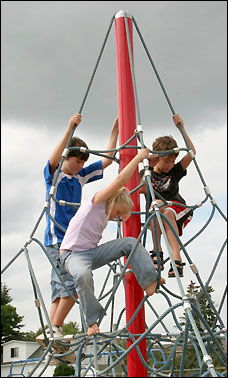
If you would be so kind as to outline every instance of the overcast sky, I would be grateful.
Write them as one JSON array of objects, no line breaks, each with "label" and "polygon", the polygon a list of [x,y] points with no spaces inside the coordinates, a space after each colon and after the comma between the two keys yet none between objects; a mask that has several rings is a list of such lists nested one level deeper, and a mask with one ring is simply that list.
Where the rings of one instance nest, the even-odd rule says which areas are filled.
[{"label": "overcast sky", "polygon": [[[31,233],[43,208],[45,199],[45,187],[43,177],[43,170],[53,148],[65,131],[70,116],[79,111],[112,17],[121,9],[127,10],[135,19],[176,113],[180,114],[197,151],[196,159],[204,179],[222,212],[226,213],[227,131],[226,106],[227,76],[227,2],[223,1],[132,1],[79,1],[71,2],[1,1],[2,97],[2,268],[6,265],[24,245]],[[82,121],[76,133],[85,140],[91,149],[106,149],[112,123],[118,113],[115,44],[115,25],[113,24],[104,52],[87,99],[82,111]],[[140,112],[145,144],[149,147],[157,136],[168,134],[174,136],[180,147],[185,147],[181,135],[172,122],[172,115],[135,28],[133,28],[135,73]],[[19,314],[24,316],[24,331],[37,330],[40,326],[37,311],[34,305],[32,287],[25,256],[21,255],[5,272],[1,279],[11,290],[12,302]],[[208,278],[226,236],[226,227],[223,217],[216,211],[210,224],[203,233],[187,247],[187,251],[198,268],[204,283]],[[42,251],[35,243],[30,243],[29,251],[35,273],[48,310],[50,306],[50,266]],[[201,202],[205,197],[203,186],[195,167],[192,163],[186,176],[181,183],[181,193],[189,205]],[[212,204],[208,202],[196,211],[182,238],[184,244],[204,225],[212,211]],[[211,283],[215,289],[214,300],[218,306],[226,284],[226,255],[224,252]],[[117,164],[113,163],[105,172],[104,179],[85,188],[83,194],[83,201],[96,190],[109,183],[117,172]],[[94,273],[96,293],[101,286],[107,271],[105,267]],[[151,300],[154,307],[163,314],[167,307],[156,293]],[[191,280],[197,281],[187,265],[182,282],[185,291]],[[103,242],[116,237],[115,224],[111,223],[105,232]],[[168,263],[164,272],[168,288],[179,295],[176,280],[167,279]],[[42,242],[45,223],[43,218],[34,236]],[[75,306],[66,319],[79,322],[78,310]],[[118,309],[124,307],[123,296],[120,292],[117,301]],[[107,316],[101,326],[102,331],[109,330]],[[147,248],[152,250],[151,239],[148,232]],[[154,315],[148,314],[148,322],[154,321]],[[97,160],[97,156],[91,156],[89,162]],[[170,331],[175,332],[170,318]],[[222,315],[225,322],[226,314],[223,309]]]}]

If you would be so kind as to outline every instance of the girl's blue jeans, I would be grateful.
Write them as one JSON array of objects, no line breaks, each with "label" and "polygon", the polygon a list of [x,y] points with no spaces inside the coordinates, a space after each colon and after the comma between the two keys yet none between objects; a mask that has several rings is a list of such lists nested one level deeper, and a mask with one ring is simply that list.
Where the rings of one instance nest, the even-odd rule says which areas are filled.
[{"label": "girl's blue jeans", "polygon": [[[107,242],[93,249],[85,251],[66,251],[62,253],[60,259],[65,268],[73,277],[75,284],[75,288],[82,306],[87,323],[89,326],[96,322],[103,313],[104,310],[100,303],[94,295],[94,284],[92,271],[114,261],[123,256],[128,257],[136,243],[136,239],[132,237],[126,237]],[[137,280],[143,290],[157,279],[157,272],[150,256],[146,249],[139,243],[131,258],[130,263],[131,268],[134,273]]]}]

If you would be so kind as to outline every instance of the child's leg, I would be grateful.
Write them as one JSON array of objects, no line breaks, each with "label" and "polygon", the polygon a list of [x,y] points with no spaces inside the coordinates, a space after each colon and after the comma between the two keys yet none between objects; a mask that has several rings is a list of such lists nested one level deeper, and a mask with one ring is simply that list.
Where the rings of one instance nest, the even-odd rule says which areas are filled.
[{"label": "child's leg", "polygon": [[[89,250],[91,251],[76,252],[72,252],[69,256],[65,261],[66,268],[74,278],[75,286],[76,290],[78,294],[79,300],[84,312],[87,324],[90,325],[96,322],[99,317],[100,317],[104,310],[94,294],[94,285],[92,271],[91,267],[94,253],[95,250]],[[62,256],[64,257],[64,253]]]},{"label": "child's leg", "polygon": [[53,301],[55,302],[52,302],[50,309],[50,321],[52,325],[54,325],[53,320],[55,316],[56,311],[57,311],[60,299],[61,298],[57,298]]},{"label": "child's leg", "polygon": [[[163,255],[161,244],[161,231],[159,223],[157,218],[154,213],[154,216],[150,223],[150,227],[152,235],[153,245],[153,250],[149,252],[153,261],[155,265],[155,269],[158,270],[157,255],[158,251],[160,254],[160,269],[161,271],[164,270],[164,266]],[[156,200],[158,206],[159,205],[163,205],[163,204],[163,201],[159,200]],[[160,212],[163,212],[165,208],[164,206],[160,207]]]},{"label": "child's leg", "polygon": [[[96,269],[117,259],[124,255],[128,257],[136,244],[136,239],[132,237],[126,237],[124,238],[116,239],[99,246],[94,251],[94,256],[93,260],[92,269]],[[137,247],[129,263],[140,285],[144,290],[157,279],[157,273],[154,267],[153,262],[148,252],[141,243],[138,243]]]},{"label": "child's leg", "polygon": [[[173,232],[166,221],[163,219],[163,222],[164,226],[170,246],[171,247],[174,260],[178,260],[181,261],[180,248],[179,244]],[[179,234],[178,228],[177,226],[176,219],[175,215],[173,211],[169,209],[167,209],[163,212],[166,217],[167,217],[169,221],[172,225],[177,234],[178,236]]]},{"label": "child's leg", "polygon": [[154,265],[156,270],[158,270],[158,258],[157,254],[159,251],[160,257],[160,263],[159,261],[160,266],[160,270],[163,271],[164,269],[164,265],[163,254],[161,246],[161,230],[156,217],[154,217],[150,223],[150,227],[152,235],[153,245],[153,249],[150,251],[149,252],[153,261]]},{"label": "child's leg", "polygon": [[[157,220],[157,218],[155,218],[154,217],[150,223],[151,235],[152,233],[153,246],[154,252],[156,249],[157,244],[158,244],[159,252],[162,250],[161,245],[161,230]],[[155,224],[155,223],[153,222],[156,222],[156,227]],[[156,232],[155,230],[155,226],[156,228]],[[157,238],[156,236],[157,234]]]},{"label": "child's leg", "polygon": [[[50,311],[50,318],[51,324],[62,327],[64,320],[73,306],[75,302],[73,300],[69,295],[67,291],[62,284],[54,268],[52,266],[51,278],[52,300]],[[64,266],[60,263],[59,245],[57,244],[53,246],[47,247],[47,252],[60,276],[70,292],[74,295],[77,300],[78,297],[74,285],[73,277],[67,272]]]},{"label": "child's leg", "polygon": [[[53,325],[62,327],[65,319],[71,309],[75,303],[73,299],[69,296],[62,298],[58,298],[58,304],[54,312],[51,311],[50,316],[51,324]],[[77,299],[78,297],[75,293],[74,297]],[[54,305],[54,304],[55,303],[51,304]]]}]

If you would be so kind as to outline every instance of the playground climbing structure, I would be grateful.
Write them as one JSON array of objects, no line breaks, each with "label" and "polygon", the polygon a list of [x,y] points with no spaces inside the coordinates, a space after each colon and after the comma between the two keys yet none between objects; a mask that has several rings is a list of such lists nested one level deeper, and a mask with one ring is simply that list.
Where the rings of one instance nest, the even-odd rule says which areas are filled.
[{"label": "playground climbing structure", "polygon": [[[116,368],[120,365],[123,376],[185,376],[185,363],[189,347],[191,347],[198,365],[198,372],[191,376],[212,377],[226,376],[226,355],[222,342],[226,340],[227,330],[221,317],[221,313],[226,297],[226,288],[224,282],[224,291],[217,310],[208,292],[208,288],[224,253],[226,245],[226,240],[221,241],[221,247],[215,257],[215,261],[212,271],[208,273],[208,279],[203,282],[198,268],[187,251],[187,247],[204,232],[217,213],[224,223],[227,219],[210,192],[194,155],[190,148],[178,148],[178,151],[187,151],[191,156],[206,196],[196,204],[187,206],[197,213],[205,203],[211,203],[211,213],[203,227],[185,243],[183,244],[166,217],[158,209],[170,203],[161,197],[163,204],[158,206],[152,185],[148,159],[143,161],[147,186],[152,198],[152,208],[149,212],[147,205],[145,211],[140,211],[138,171],[128,185],[135,205],[129,221],[123,226],[121,218],[117,223],[117,237],[136,236],[137,242],[128,259],[123,262],[121,259],[107,266],[107,276],[99,296],[100,301],[105,301],[104,310],[110,313],[110,329],[95,336],[87,337],[86,326],[80,304],[70,293],[49,256],[43,243],[34,236],[41,220],[46,213],[50,216],[49,205],[51,198],[64,206],[80,206],[80,204],[70,204],[61,199],[55,198],[55,186],[64,160],[70,150],[79,147],[69,147],[75,128],[73,128],[60,162],[49,196],[31,233],[24,245],[2,271],[2,273],[14,263],[21,254],[25,255],[34,293],[35,302],[45,339],[46,347],[35,367],[28,376],[33,376],[43,360],[46,361],[45,366],[38,376],[42,375],[53,357],[62,362],[66,361],[65,356],[75,354],[75,376],[86,376],[92,367],[96,376],[116,375]],[[119,163],[121,170],[140,148],[148,147],[144,139],[134,71],[132,34],[134,25],[172,114],[175,112],[146,45],[135,20],[127,11],[119,11],[112,18],[79,111],[82,112],[114,21],[116,30],[116,41],[120,142],[116,149],[101,151],[88,149],[89,153],[103,156],[109,152],[113,153],[111,158]],[[64,287],[75,302],[81,315],[81,325],[82,333],[74,336],[70,339],[54,341],[50,321],[36,275],[30,259],[29,248],[31,243],[36,243],[56,272]],[[141,291],[130,268],[131,258],[135,251],[137,244],[141,242],[145,245],[148,228],[152,219],[157,219],[162,233],[168,257],[165,262],[170,261],[173,266],[178,289],[177,293],[169,290],[169,284],[160,286],[160,267],[156,294],[150,298]],[[171,229],[179,243],[183,254],[187,260],[193,276],[200,288],[200,293],[193,298],[186,293],[174,262],[163,224],[163,220],[169,223]],[[120,286],[124,285],[126,303],[115,318],[114,316],[115,302]],[[205,297],[214,316],[213,325],[208,323],[200,303],[201,296]],[[103,355],[109,356],[106,368],[99,368],[99,358]],[[172,317],[176,333],[172,332],[165,323],[168,316]],[[223,369],[220,373],[214,365],[212,354],[217,356]],[[182,324],[176,314],[181,307],[185,320]],[[44,326],[45,321],[51,331],[51,338],[47,339]],[[181,353],[181,360],[177,371],[176,358],[178,349]],[[156,152],[161,156],[174,153],[175,150]],[[155,305],[158,299],[163,310],[158,313]],[[84,353],[87,345],[92,345],[93,353]],[[151,311],[150,322],[145,319],[145,311]],[[82,369],[82,361],[88,357],[87,367]],[[120,326],[126,311],[126,323],[124,327]],[[162,328],[164,332],[155,332],[158,325]],[[56,343],[60,350],[64,346],[61,353],[56,353]],[[180,128],[179,128],[186,146],[188,144]],[[102,327],[103,315],[97,323]],[[156,351],[162,355],[158,360]]]}]

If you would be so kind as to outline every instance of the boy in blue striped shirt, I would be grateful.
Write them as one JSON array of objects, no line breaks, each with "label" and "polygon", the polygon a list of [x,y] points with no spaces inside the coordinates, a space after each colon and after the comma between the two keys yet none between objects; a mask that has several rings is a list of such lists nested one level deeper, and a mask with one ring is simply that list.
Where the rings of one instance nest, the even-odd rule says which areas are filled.
[{"label": "boy in blue striped shirt", "polygon": [[[78,209],[72,206],[59,204],[59,200],[80,204],[82,195],[82,187],[86,184],[103,178],[103,170],[112,163],[112,159],[105,157],[100,160],[85,167],[83,166],[89,157],[89,153],[78,150],[70,150],[63,162],[55,187],[55,191],[54,196],[57,201],[55,201],[51,198],[49,206],[49,210],[51,215],[62,228],[66,230],[70,220],[75,214]],[[62,336],[62,327],[64,320],[75,302],[69,295],[61,283],[54,269],[52,267],[51,278],[51,289],[52,291],[50,315],[50,321],[52,325],[53,332],[56,337]],[[63,279],[65,284],[73,296],[77,297],[72,276],[67,272],[60,262],[59,257],[59,248],[64,236],[65,232],[54,223],[47,214],[46,219],[46,225],[44,241],[48,253]],[[47,192],[46,195],[48,199],[50,189],[55,178],[60,161],[73,127],[81,122],[81,114],[75,114],[69,120],[67,129],[63,137],[54,149],[44,169],[44,174]],[[116,118],[113,123],[109,143],[106,150],[115,149],[118,136],[118,118]],[[82,147],[89,149],[85,142],[79,138],[73,136],[69,147]],[[46,336],[50,335],[49,329]],[[112,152],[106,154],[111,156]]]}]

